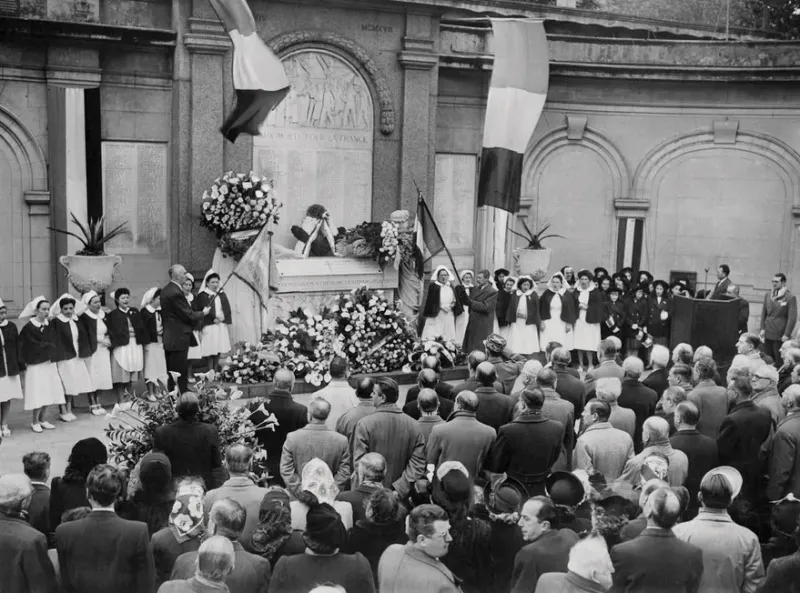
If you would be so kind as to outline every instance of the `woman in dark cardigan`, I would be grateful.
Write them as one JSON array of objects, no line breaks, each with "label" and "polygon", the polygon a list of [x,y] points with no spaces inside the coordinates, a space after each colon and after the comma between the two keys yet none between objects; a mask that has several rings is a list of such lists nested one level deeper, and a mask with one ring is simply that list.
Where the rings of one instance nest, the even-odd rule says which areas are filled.
[{"label": "woman in dark cardigan", "polygon": [[56,477],[51,480],[50,503],[50,527],[53,532],[61,522],[61,518],[64,512],[83,506],[90,506],[86,493],[86,479],[93,468],[98,465],[106,463],[108,459],[107,451],[105,445],[95,437],[80,440],[73,447],[63,477]]},{"label": "woman in dark cardigan", "polygon": [[539,297],[535,290],[533,278],[526,275],[520,277],[517,282],[518,289],[512,295],[506,314],[506,319],[510,326],[507,345],[511,352],[518,354],[529,355],[538,353],[542,350],[539,337],[540,326],[542,325],[539,310]]},{"label": "woman in dark cardigan", "polygon": [[107,315],[106,322],[111,343],[111,364],[113,381],[118,403],[122,403],[124,392],[130,389],[133,380],[137,380],[144,366],[143,346],[149,343],[147,332],[138,310],[130,305],[130,291],[126,288],[120,288],[111,294],[118,307]]},{"label": "woman in dark cardigan", "polygon": [[605,303],[605,317],[604,321],[601,325],[601,337],[605,339],[611,336],[615,336],[622,339],[623,333],[622,331],[624,326],[626,315],[625,307],[620,289],[613,285],[607,292],[607,299]]},{"label": "woman in dark cardigan", "polygon": [[89,370],[82,360],[91,356],[91,344],[85,324],[79,322],[75,311],[76,301],[66,292],[53,305],[50,310],[51,322],[55,339],[52,362],[56,363],[57,368],[64,389],[66,402],[66,414],[61,414],[60,419],[65,422],[70,422],[76,420],[76,416],[72,413],[73,399],[82,393],[90,394],[94,391],[91,381]]},{"label": "woman in dark cardigan", "polygon": [[211,310],[203,319],[201,323],[201,336],[200,347],[203,358],[208,362],[211,369],[217,370],[220,355],[230,352],[231,348],[229,333],[229,327],[232,323],[231,308],[227,295],[220,289],[220,275],[210,269],[205,276],[200,289],[193,303],[193,308],[197,311],[202,311],[205,307],[210,306]]},{"label": "woman in dark cardigan", "polygon": [[671,325],[673,304],[669,296],[669,285],[663,280],[656,280],[653,284],[653,292],[647,300],[647,316],[643,324],[646,328],[646,332],[653,338],[653,343],[669,347],[669,341]]},{"label": "woman in dark cardigan", "polygon": [[2,349],[2,358],[0,362],[0,437],[7,437],[11,435],[8,423],[11,399],[23,399],[23,395],[20,378],[19,351],[19,336],[16,324],[9,322],[7,318],[7,308],[2,300],[0,300],[0,345]]},{"label": "woman in dark cardigan", "polygon": [[498,287],[498,294],[496,304],[496,315],[498,322],[498,329],[497,333],[507,339],[510,329],[510,325],[507,319],[507,312],[510,304],[511,298],[515,290],[517,279],[511,276],[506,276],[503,280],[502,285]]}]

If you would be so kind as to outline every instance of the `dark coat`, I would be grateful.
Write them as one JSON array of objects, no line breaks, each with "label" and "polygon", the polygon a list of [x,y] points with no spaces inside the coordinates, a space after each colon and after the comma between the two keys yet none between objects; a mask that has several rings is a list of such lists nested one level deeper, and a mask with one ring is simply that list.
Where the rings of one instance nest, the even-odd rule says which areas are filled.
[{"label": "dark coat", "polygon": [[11,593],[58,593],[59,589],[54,569],[47,552],[48,547],[45,536],[21,519],[0,513],[0,562],[0,591]]},{"label": "dark coat", "polygon": [[[159,339],[158,328],[158,321],[157,317],[161,314],[159,310],[152,312],[146,307],[141,310],[141,317],[147,337],[148,343],[157,343]],[[163,334],[163,321],[162,323],[162,336]]]},{"label": "dark coat", "polygon": [[336,500],[350,503],[353,511],[353,521],[354,525],[363,520],[366,520],[366,515],[365,504],[373,492],[380,488],[369,484],[360,484],[354,489],[338,493]]},{"label": "dark coat", "polygon": [[[233,544],[235,557],[233,571],[227,575],[225,581],[230,593],[268,593],[270,584],[271,568],[269,561],[257,555],[247,552],[237,540]],[[193,551],[182,554],[176,561],[169,580],[180,580],[192,578],[195,574],[197,564],[198,552]]]},{"label": "dark coat", "polygon": [[19,358],[19,351],[20,345],[19,336],[19,332],[15,323],[9,321],[4,325],[0,327],[0,333],[2,331],[4,356],[0,361],[0,377],[13,376],[19,375],[20,371]]},{"label": "dark coat", "polygon": [[162,289],[160,300],[163,326],[163,346],[166,351],[177,351],[188,350],[190,346],[196,346],[197,342],[193,334],[195,327],[203,318],[203,311],[193,311],[181,287],[176,282],[171,282]]},{"label": "dark coat", "polygon": [[561,367],[554,367],[557,377],[556,391],[564,400],[572,403],[574,407],[576,417],[579,417],[582,412],[585,405],[586,397],[586,386],[584,382],[572,375],[567,368]]},{"label": "dark coat", "polygon": [[642,384],[651,389],[660,397],[669,386],[668,380],[669,372],[667,368],[653,370],[642,382]]},{"label": "dark coat", "polygon": [[618,399],[619,406],[633,410],[636,415],[636,423],[634,437],[634,448],[636,453],[640,453],[643,447],[642,442],[642,430],[644,421],[655,413],[655,409],[659,398],[655,391],[645,386],[638,379],[623,378],[621,394]]},{"label": "dark coat", "polygon": [[569,559],[569,551],[579,538],[574,532],[568,529],[555,530],[551,529],[543,534],[535,541],[525,546],[517,553],[514,563],[514,569],[511,581],[512,585],[511,593],[529,593],[535,590],[539,578],[542,574],[555,572],[566,573]]},{"label": "dark coat", "polygon": [[[454,408],[454,404],[453,400],[440,397],[439,400],[439,409],[438,414],[443,420],[447,420]],[[406,403],[402,410],[403,412],[416,420],[421,419],[421,412],[418,404],[418,400],[414,399],[413,401]]]},{"label": "dark coat", "polygon": [[490,544],[492,557],[494,561],[494,576],[492,593],[508,593],[510,590],[515,558],[517,554],[525,544],[520,528],[516,523],[506,523],[500,520],[490,520],[486,510],[486,517],[490,522],[491,529]]},{"label": "dark coat", "polygon": [[87,358],[91,356],[92,352],[85,324],[79,322],[77,318],[74,319],[78,332],[78,352],[76,353],[73,341],[72,333],[69,322],[63,322],[57,317],[50,320],[55,339],[55,347],[52,362],[56,362],[68,360],[78,357],[81,358]]},{"label": "dark coat", "polygon": [[87,497],[85,485],[73,482],[64,482],[62,477],[54,477],[51,482],[49,510],[49,527],[52,532],[61,524],[61,516],[67,511],[77,508],[90,506]]},{"label": "dark coat", "polygon": [[[656,296],[652,295],[648,298],[647,307],[647,319],[643,323],[647,329],[648,334],[655,338],[669,337],[672,317],[672,305],[669,297],[665,294],[659,303]],[[661,313],[667,313],[668,317],[665,321],[661,319]]]},{"label": "dark coat", "polygon": [[[223,313],[224,323],[230,325],[232,322],[230,301],[224,292],[220,292],[216,298],[220,301]],[[206,292],[201,291],[196,296],[192,304],[193,309],[200,312],[211,303],[213,297]],[[215,304],[209,313],[202,320],[201,327],[213,325],[215,320]]]},{"label": "dark coat", "polygon": [[729,278],[726,278],[721,281],[717,282],[711,292],[707,297],[708,299],[719,300],[726,295],[728,288],[732,283]]},{"label": "dark coat", "polygon": [[512,421],[515,400],[508,396],[498,392],[492,387],[479,387],[475,391],[479,401],[479,405],[476,414],[477,420],[483,424],[489,426],[497,431],[502,426]]},{"label": "dark coat", "polygon": [[[601,324],[604,320],[604,315],[605,305],[600,289],[592,289],[589,293],[588,307],[586,313],[586,322],[590,324]],[[574,309],[579,315],[580,311],[579,302],[580,291],[576,289],[572,292]]]},{"label": "dark coat", "polygon": [[[498,321],[498,325],[501,327],[505,327],[509,324],[506,320],[506,315],[511,298],[511,293],[507,292],[503,289],[498,289],[498,292],[496,302],[496,317]],[[482,346],[480,349],[483,350]]]},{"label": "dark coat", "polygon": [[521,295],[516,292],[511,295],[509,306],[506,313],[506,320],[509,325],[515,322],[517,317],[517,311],[520,299],[524,297],[527,301],[527,312],[526,325],[534,325],[538,327],[541,323],[541,319],[539,309],[539,298],[535,290],[528,295]]},{"label": "dark coat", "polygon": [[493,472],[506,473],[524,484],[530,496],[544,494],[544,481],[559,457],[561,451],[565,428],[562,423],[546,418],[540,413],[526,413],[499,429],[497,438],[491,452],[491,467]]},{"label": "dark coat", "polygon": [[797,448],[800,444],[800,414],[795,413],[788,416],[779,423],[771,442],[769,461],[769,480],[766,492],[768,500],[780,500],[789,493],[800,495],[800,455]]},{"label": "dark coat", "polygon": [[52,539],[52,530],[50,526],[50,502],[51,492],[49,487],[45,484],[33,483],[33,492],[28,510],[28,523],[38,531],[47,537],[49,543]]},{"label": "dark coat", "polygon": [[483,341],[493,332],[498,296],[498,292],[489,282],[482,286],[473,288],[470,295],[469,312],[469,318],[466,329],[463,344],[463,350],[468,353],[474,350],[483,350]]},{"label": "dark coat", "polygon": [[83,325],[89,345],[89,354],[91,355],[95,353],[98,347],[97,334],[97,320],[84,312],[83,314],[78,317],[79,324]]},{"label": "dark coat", "polygon": [[[601,326],[601,337],[604,339],[610,336],[618,336],[621,340],[624,335],[623,330],[626,318],[626,310],[625,303],[619,299],[615,302],[607,301],[605,304],[605,311],[604,320]],[[608,324],[608,319],[613,319],[614,323],[610,327]]]},{"label": "dark coat", "polygon": [[[440,399],[444,399],[455,400],[455,388],[451,384],[439,381],[434,388]],[[410,387],[407,393],[405,402],[408,403],[416,400],[421,389],[418,384]]]},{"label": "dark coat", "polygon": [[[565,293],[561,299],[562,305],[560,319],[566,323],[574,324],[578,317],[574,299],[570,298],[569,293]],[[551,319],[550,306],[553,298],[556,293],[547,288],[539,299],[540,313],[541,320],[547,320]]]},{"label": "dark coat", "polygon": [[108,314],[104,320],[108,329],[108,334],[112,349],[119,347],[128,345],[130,340],[130,334],[128,324],[129,320],[134,331],[134,335],[138,345],[145,345],[149,343],[147,333],[139,311],[132,307],[126,313],[119,309],[115,309]]},{"label": "dark coat", "polygon": [[718,386],[711,380],[698,383],[687,395],[687,399],[697,406],[700,414],[700,418],[697,428],[699,432],[714,439],[717,438],[721,424],[727,416],[730,402],[725,387]]},{"label": "dark coat", "polygon": [[690,496],[690,509],[694,510],[698,508],[697,495],[699,491],[700,482],[707,472],[719,465],[719,458],[716,440],[709,437],[694,429],[677,431],[670,439],[673,449],[682,451],[686,454],[688,461],[688,474],[684,486],[688,489]]},{"label": "dark coat", "polygon": [[375,593],[375,586],[372,571],[369,563],[365,557],[359,553],[353,555],[338,553],[331,556],[317,556],[305,554],[281,558],[276,564],[269,593],[297,593],[309,591],[320,583],[331,583],[342,586],[347,592],[368,593]]},{"label": "dark coat", "polygon": [[151,542],[156,572],[156,590],[164,582],[169,580],[176,561],[184,553],[197,551],[202,542],[200,537],[196,537],[180,542],[176,539],[174,532],[173,534],[174,527],[167,527],[153,534],[151,538]]},{"label": "dark coat", "polygon": [[789,556],[775,559],[768,565],[766,572],[766,578],[762,583],[758,590],[759,593],[800,593],[800,551]]},{"label": "dark coat", "polygon": [[647,528],[637,539],[614,546],[611,550],[611,558],[614,566],[613,585],[610,591],[614,593],[695,593],[698,589],[704,568],[702,550],[694,545],[681,541],[669,530]]},{"label": "dark coat", "polygon": [[185,476],[202,476],[208,491],[221,485],[224,480],[221,463],[221,447],[219,433],[217,427],[206,423],[180,419],[172,423],[157,428],[154,437],[154,450],[164,453],[170,460],[173,478],[177,478]]},{"label": "dark coat", "polygon": [[55,344],[55,338],[52,326],[48,324],[41,327],[36,327],[31,320],[25,324],[20,332],[20,339],[19,356],[20,370],[25,370],[25,366],[50,362],[54,354]]},{"label": "dark coat", "polygon": [[264,405],[268,412],[267,417],[261,412],[255,412],[262,403],[258,400],[250,404],[249,408],[252,413],[250,418],[251,422],[256,426],[265,420],[270,413],[274,413],[278,423],[274,431],[267,428],[259,429],[256,433],[257,438],[267,454],[266,466],[270,474],[280,480],[280,460],[284,443],[288,434],[306,426],[307,422],[307,407],[294,401],[290,393],[283,390],[274,390],[270,395],[270,402]]},{"label": "dark coat", "polygon": [[55,538],[61,576],[61,585],[64,593],[153,593],[155,582],[155,568],[146,524],[121,519],[115,513],[106,511],[92,511],[86,518],[61,525],[56,529]]},{"label": "dark coat", "polygon": [[624,333],[627,338],[634,338],[638,332],[643,327],[646,322],[648,313],[648,301],[646,297],[639,300],[631,299],[627,301],[625,308],[625,320]]},{"label": "dark coat", "polygon": [[379,524],[364,520],[357,521],[349,535],[348,542],[342,547],[342,553],[351,554],[361,553],[368,561],[372,570],[376,589],[378,585],[378,565],[382,554],[391,544],[405,544],[408,540],[405,530],[404,520],[389,523]]},{"label": "dark coat", "polygon": [[[441,287],[436,282],[432,282],[429,287],[423,310],[423,316],[430,318],[436,317],[440,311],[440,297]],[[458,294],[465,294],[465,291],[456,291],[457,286],[452,286],[456,297],[452,309],[453,314],[457,317],[463,313],[463,305]]]},{"label": "dark coat", "polygon": [[743,482],[741,497],[752,502],[761,490],[761,475],[763,465],[759,455],[761,448],[771,433],[773,420],[769,410],[756,405],[751,399],[736,405],[722,423],[717,440],[720,464],[734,467],[742,474]]}]

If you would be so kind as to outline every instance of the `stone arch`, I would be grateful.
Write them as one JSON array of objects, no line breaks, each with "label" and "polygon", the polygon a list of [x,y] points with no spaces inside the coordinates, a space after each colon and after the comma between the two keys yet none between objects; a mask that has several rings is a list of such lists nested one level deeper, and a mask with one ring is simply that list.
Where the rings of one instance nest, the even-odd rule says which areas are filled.
[{"label": "stone arch", "polygon": [[639,165],[634,176],[633,185],[634,198],[650,202],[654,188],[658,187],[658,181],[668,164],[684,156],[703,151],[714,149],[741,151],[751,153],[766,159],[774,164],[785,183],[789,184],[794,206],[800,206],[800,154],[783,142],[771,136],[743,130],[737,133],[734,142],[715,142],[715,132],[701,130],[667,140],[649,152]]},{"label": "stone arch", "polygon": [[381,133],[388,136],[392,134],[395,128],[396,116],[392,97],[387,81],[368,52],[358,44],[343,36],[331,32],[312,30],[302,30],[281,34],[268,42],[269,47],[279,56],[291,49],[296,49],[300,46],[316,47],[325,46],[335,48],[366,74],[365,78],[373,88],[376,96],[380,114],[379,120]]},{"label": "stone arch", "polygon": [[27,128],[11,111],[0,105],[0,139],[4,140],[14,157],[22,175],[22,191],[35,191],[42,192],[47,191],[47,167],[44,154],[39,144]]}]

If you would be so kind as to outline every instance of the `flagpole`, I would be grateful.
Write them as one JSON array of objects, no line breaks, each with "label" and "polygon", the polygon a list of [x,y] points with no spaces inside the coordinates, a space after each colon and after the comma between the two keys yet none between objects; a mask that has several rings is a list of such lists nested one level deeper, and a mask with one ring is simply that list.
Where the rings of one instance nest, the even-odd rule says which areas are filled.
[{"label": "flagpole", "polygon": [[447,246],[443,236],[439,230],[434,218],[424,198],[420,189],[415,180],[414,182],[418,195],[418,204],[421,204],[425,209],[432,224],[437,233],[442,239],[442,244],[449,258],[459,284],[461,283],[460,275],[456,265],[454,259]]}]

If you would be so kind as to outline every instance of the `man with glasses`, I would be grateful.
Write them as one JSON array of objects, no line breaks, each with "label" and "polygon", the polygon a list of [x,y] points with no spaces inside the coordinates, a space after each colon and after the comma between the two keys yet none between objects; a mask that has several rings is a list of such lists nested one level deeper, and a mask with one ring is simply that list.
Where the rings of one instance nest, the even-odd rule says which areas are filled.
[{"label": "man with glasses", "polygon": [[777,389],[777,385],[779,377],[778,372],[773,366],[764,365],[755,370],[751,378],[751,384],[753,391],[752,399],[755,404],[770,411],[775,427],[782,421],[786,414],[786,412],[781,402],[781,398]]},{"label": "man with glasses", "polygon": [[778,365],[782,359],[780,352],[781,344],[789,340],[794,330],[797,320],[797,299],[786,287],[786,276],[782,273],[777,273],[772,280],[772,290],[765,294],[761,317],[760,337],[764,342],[764,350]]}]

